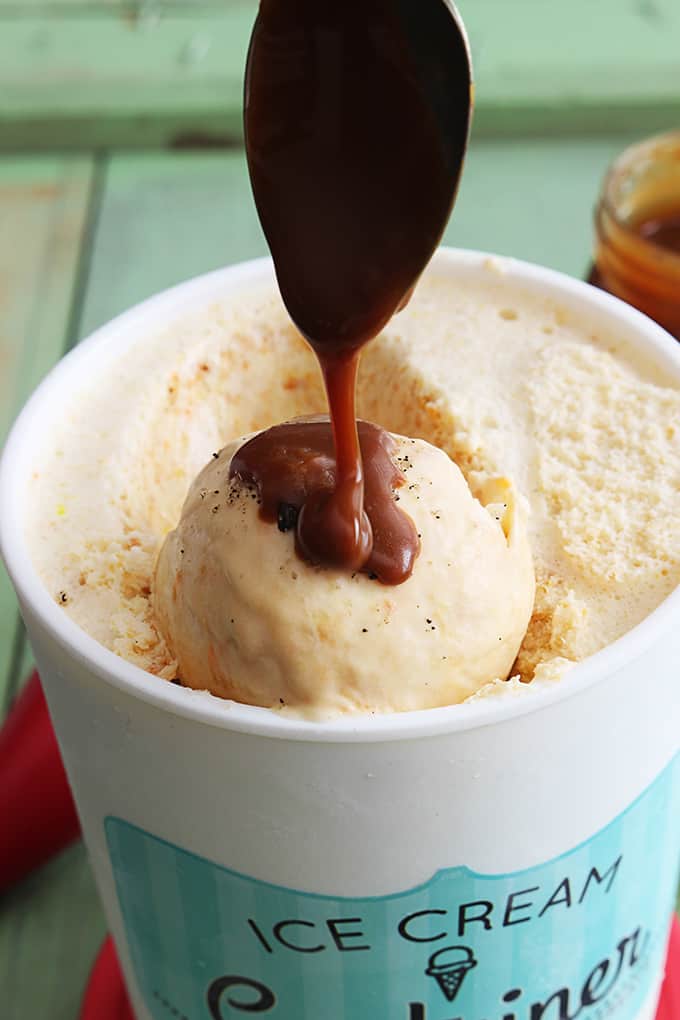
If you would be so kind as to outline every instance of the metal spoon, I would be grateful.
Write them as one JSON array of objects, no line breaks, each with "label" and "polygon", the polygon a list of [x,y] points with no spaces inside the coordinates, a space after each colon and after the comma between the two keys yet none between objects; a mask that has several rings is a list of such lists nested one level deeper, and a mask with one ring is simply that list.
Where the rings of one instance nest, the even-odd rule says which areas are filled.
[{"label": "metal spoon", "polygon": [[[420,544],[412,520],[390,532],[391,493],[369,509],[364,503],[364,468],[356,424],[355,395],[360,350],[406,302],[441,237],[453,205],[468,139],[471,105],[471,66],[466,36],[454,7],[442,0],[261,0],[248,57],[245,99],[246,149],[255,202],[273,257],[281,293],[292,319],[318,355],[328,396],[335,455],[332,489],[323,484],[306,493],[296,524],[297,546],[310,561],[356,571],[370,564],[375,534],[387,539],[383,578],[398,584],[410,575]],[[374,474],[379,468],[375,457],[365,467]],[[302,444],[311,453],[312,437],[307,433]]]},{"label": "metal spoon", "polygon": [[440,240],[454,202],[468,140],[472,102],[471,57],[466,33],[456,7],[447,0],[261,0],[248,54],[244,113],[247,157],[256,205],[274,260],[281,292],[292,318],[318,352],[331,346],[336,353],[358,347],[377,332],[405,301]]}]

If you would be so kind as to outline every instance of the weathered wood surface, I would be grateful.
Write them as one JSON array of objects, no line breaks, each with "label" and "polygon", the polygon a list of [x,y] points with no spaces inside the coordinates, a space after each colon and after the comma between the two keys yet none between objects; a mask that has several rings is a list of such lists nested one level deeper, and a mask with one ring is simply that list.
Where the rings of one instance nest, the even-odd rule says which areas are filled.
[{"label": "weathered wood surface", "polygon": [[[243,152],[196,154],[117,154],[108,164],[80,330],[86,334],[123,309],[162,288],[205,270],[267,253],[250,192]],[[591,243],[591,213],[606,165],[634,135],[612,139],[508,141],[478,140],[471,147],[453,217],[444,236],[446,244],[495,251],[542,263],[580,277],[589,262]]]},{"label": "weathered wood surface", "polygon": [[[241,139],[242,80],[247,44],[257,5],[253,0],[0,0],[0,149],[224,144]],[[459,0],[472,44],[477,88],[477,131],[486,136],[510,136],[520,131],[543,135],[662,130],[680,122],[680,4],[675,0],[577,0]]]},{"label": "weathered wood surface", "polygon": [[90,969],[105,933],[106,927],[83,844],[79,843],[67,850],[4,897],[0,905],[0,991],[3,1020],[75,1020]]},{"label": "weathered wood surface", "polygon": [[[69,340],[73,311],[78,306],[82,248],[95,175],[93,158],[72,156],[39,159],[7,158],[0,162],[0,443],[17,410],[33,388],[60,356]],[[21,630],[18,626],[15,601],[4,567],[0,566],[0,707],[5,704],[21,674]]]},{"label": "weathered wood surface", "polygon": [[221,144],[241,137],[242,76],[246,48],[255,13],[252,0],[227,0],[221,5],[166,5],[152,2],[108,7],[93,12],[79,6],[59,9],[57,14],[3,14],[0,7],[0,146],[7,149],[36,148],[182,145],[208,139]]},{"label": "weathered wood surface", "polygon": [[[20,404],[72,341],[73,320],[80,306],[88,223],[96,190],[95,161],[90,157],[6,158],[0,162],[0,441]],[[42,1017],[46,1020],[73,1020],[94,949],[105,927],[82,846],[77,846],[3,898],[0,904],[0,1011],[3,1020],[25,1020]],[[9,579],[0,565],[0,714],[28,670],[29,661]]]}]

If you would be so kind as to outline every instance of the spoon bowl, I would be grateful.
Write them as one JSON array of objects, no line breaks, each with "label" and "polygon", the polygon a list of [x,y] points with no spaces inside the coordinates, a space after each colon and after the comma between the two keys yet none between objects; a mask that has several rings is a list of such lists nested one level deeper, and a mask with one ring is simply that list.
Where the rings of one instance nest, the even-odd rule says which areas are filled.
[{"label": "spoon bowl", "polygon": [[282,296],[294,322],[317,350],[332,346],[335,354],[357,348],[377,333],[404,302],[440,240],[454,203],[468,141],[472,106],[472,71],[468,40],[458,12],[448,0],[349,0],[331,5],[312,0],[261,0],[247,60],[244,115],[247,158],[256,206],[273,257]]}]

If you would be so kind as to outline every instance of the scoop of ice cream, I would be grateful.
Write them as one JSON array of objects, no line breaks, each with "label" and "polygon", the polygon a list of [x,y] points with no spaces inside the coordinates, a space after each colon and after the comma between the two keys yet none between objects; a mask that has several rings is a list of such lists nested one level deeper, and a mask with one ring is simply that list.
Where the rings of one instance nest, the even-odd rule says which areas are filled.
[{"label": "scoop of ice cream", "polygon": [[508,676],[534,606],[534,576],[523,502],[506,478],[491,479],[481,489],[481,502],[474,498],[459,468],[445,453],[423,441],[396,437],[395,457],[406,478],[394,496],[414,521],[421,536],[421,551],[409,580],[391,588],[363,573],[351,574],[302,562],[295,552],[293,534],[260,519],[257,491],[229,477],[230,461],[240,442],[227,447],[201,471],[190,490],[177,528],[166,536],[156,567],[154,601],[158,625],[175,656],[183,684],[248,704],[292,709],[320,717],[342,713],[407,711],[461,702],[490,681]]}]

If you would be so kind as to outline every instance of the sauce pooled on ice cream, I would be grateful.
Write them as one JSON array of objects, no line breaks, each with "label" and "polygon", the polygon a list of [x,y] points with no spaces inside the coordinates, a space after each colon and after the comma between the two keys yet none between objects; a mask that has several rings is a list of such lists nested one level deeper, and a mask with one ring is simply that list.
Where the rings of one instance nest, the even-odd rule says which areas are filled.
[{"label": "sauce pooled on ice cream", "polygon": [[315,0],[261,0],[248,57],[245,100],[246,148],[251,182],[259,215],[273,258],[280,290],[290,316],[319,358],[329,402],[331,420],[302,421],[276,426],[245,444],[233,459],[230,474],[257,485],[263,517],[295,529],[297,552],[312,562],[371,572],[386,584],[399,584],[409,576],[420,547],[414,522],[395,505],[394,489],[403,479],[393,462],[391,438],[377,426],[355,423],[355,387],[360,351],[405,303],[440,238],[452,206],[464,154],[470,110],[469,66],[463,36],[442,2],[441,29],[425,63],[423,46],[412,45],[423,25],[413,0],[366,0],[332,4]]},{"label": "sauce pooled on ice cream", "polygon": [[[256,484],[260,494],[260,514],[266,521],[277,522],[280,530],[287,531],[296,527],[301,507],[308,506],[310,496],[322,503],[336,490],[337,474],[332,432],[327,419],[281,424],[260,433],[238,450],[232,459],[231,473],[248,483]],[[399,584],[410,575],[418,548],[418,539],[412,519],[399,508],[393,497],[393,490],[404,483],[404,476],[393,460],[395,442],[389,433],[375,425],[360,420],[358,432],[362,460],[371,466],[366,473],[362,506],[372,526],[372,542],[368,559],[360,565],[363,569],[386,584]],[[321,561],[334,535],[318,531],[310,535],[321,540],[314,548],[300,548],[300,536],[296,531],[296,548],[306,558]],[[332,562],[342,561],[334,556]]]}]

